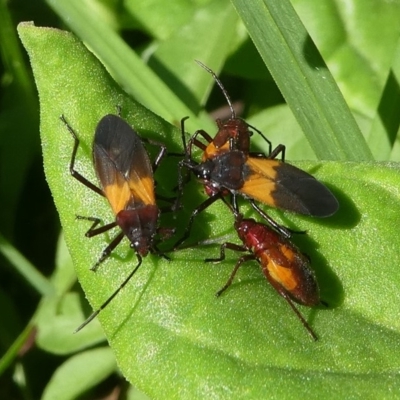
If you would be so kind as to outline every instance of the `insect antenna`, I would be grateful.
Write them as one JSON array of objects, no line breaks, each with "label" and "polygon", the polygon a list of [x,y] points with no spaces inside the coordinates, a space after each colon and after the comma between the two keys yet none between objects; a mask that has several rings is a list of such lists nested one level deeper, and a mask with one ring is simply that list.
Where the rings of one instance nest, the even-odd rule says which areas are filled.
[{"label": "insect antenna", "polygon": [[230,109],[231,113],[231,118],[234,119],[236,118],[236,114],[233,107],[231,100],[225,88],[220,80],[214,72],[208,67],[201,62],[197,60],[195,60],[195,62],[211,74],[215,81],[221,89],[226,99]]},{"label": "insect antenna", "polygon": [[95,311],[74,331],[74,334],[78,332],[91,322],[107,305],[111,302],[130,280],[132,277],[136,272],[142,263],[142,257],[138,254],[137,253],[138,263],[137,265],[120,285],[108,299]]}]

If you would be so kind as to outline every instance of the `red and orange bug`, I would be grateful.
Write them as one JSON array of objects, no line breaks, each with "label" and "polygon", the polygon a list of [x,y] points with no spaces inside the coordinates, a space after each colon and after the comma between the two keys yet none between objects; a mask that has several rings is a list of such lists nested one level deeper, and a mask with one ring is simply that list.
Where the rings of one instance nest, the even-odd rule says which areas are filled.
[{"label": "red and orange bug", "polygon": [[225,259],[225,249],[229,249],[249,253],[239,258],[226,284],[216,293],[218,297],[231,285],[238,270],[243,263],[252,260],[258,261],[266,278],[273,287],[288,303],[312,338],[317,341],[317,336],[296,307],[294,302],[310,307],[320,304],[319,288],[313,271],[310,266],[310,260],[289,240],[265,224],[259,223],[252,219],[246,219],[240,214],[236,214],[234,226],[243,245],[226,242],[221,245],[219,258],[209,258],[204,261],[211,262],[218,262]]},{"label": "red and orange bug", "polygon": [[[243,151],[254,156],[266,156],[262,153],[256,152],[250,152],[250,138],[254,131],[258,133],[268,145],[268,154],[270,154],[272,149],[272,144],[259,130],[252,126],[242,119],[237,117],[230,98],[227,91],[218,77],[212,70],[198,60],[195,61],[208,72],[210,73],[220,88],[228,104],[231,114],[230,118],[225,121],[218,119],[216,121],[218,129],[217,133],[213,139],[208,133],[203,130],[197,130],[193,136],[192,144],[203,150],[202,161],[210,159],[234,149]],[[207,144],[200,142],[197,138],[200,134],[207,142]]]},{"label": "red and orange bug", "polygon": [[[179,163],[179,198],[182,192],[185,181],[182,176],[182,171],[184,167],[193,173],[203,184],[209,198],[199,205],[192,213],[188,224],[183,236],[175,245],[175,248],[188,238],[195,216],[222,197],[230,194],[233,207],[238,212],[237,197],[241,196],[248,200],[254,209],[273,227],[286,237],[290,237],[293,232],[277,223],[262,210],[255,201],[260,202],[272,207],[292,212],[315,217],[327,217],[333,215],[338,209],[339,205],[337,199],[327,187],[305,171],[284,162],[285,146],[279,145],[267,155],[259,153],[250,152],[249,143],[251,133],[246,122],[235,116],[229,97],[224,89],[223,91],[231,108],[232,117],[226,123],[218,122],[219,130],[214,140],[204,131],[197,131],[186,144],[184,129],[184,118],[181,123],[182,140],[186,154],[185,158]],[[192,151],[194,146],[198,147],[203,150],[202,161],[197,163],[192,157]],[[197,138],[200,134],[209,144],[201,143]],[[224,87],[212,71],[206,68],[214,76],[219,86]],[[280,154],[282,155],[282,161],[275,158]],[[271,143],[259,132],[269,144]]]},{"label": "red and orange bug", "polygon": [[150,252],[168,259],[156,246],[156,234],[159,233],[158,222],[160,211],[156,203],[153,174],[166,152],[165,146],[160,145],[160,150],[152,165],[140,138],[130,125],[117,115],[110,114],[103,117],[99,122],[96,128],[93,143],[93,161],[95,170],[100,183],[100,187],[95,185],[75,170],[75,161],[79,144],[79,140],[73,128],[69,125],[64,116],[60,117],[74,139],[74,144],[69,168],[71,175],[81,183],[100,195],[106,197],[116,217],[114,221],[98,228],[100,218],[78,216],[77,218],[92,221],[92,225],[86,233],[86,237],[92,237],[103,233],[117,226],[122,230],[112,239],[110,244],[103,250],[99,259],[91,269],[95,271],[100,264],[105,260],[122,240],[125,235],[130,240],[130,246],[136,254],[138,262],[136,266],[109,298],[78,327],[75,332],[79,331],[98,315],[112,300],[129,281],[141,265],[143,258]]}]

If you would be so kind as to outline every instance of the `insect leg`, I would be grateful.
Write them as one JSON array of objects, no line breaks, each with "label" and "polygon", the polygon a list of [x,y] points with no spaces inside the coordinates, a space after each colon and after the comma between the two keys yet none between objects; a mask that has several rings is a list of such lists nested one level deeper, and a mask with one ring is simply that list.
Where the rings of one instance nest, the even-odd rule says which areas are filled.
[{"label": "insect leg", "polygon": [[167,153],[167,149],[165,145],[159,142],[148,139],[142,138],[142,142],[148,143],[159,148],[159,151],[152,164],[152,166],[153,174],[156,171],[160,163]]},{"label": "insect leg", "polygon": [[[249,124],[246,121],[246,125],[258,133],[268,145],[268,152],[269,156],[271,155],[272,151],[272,144],[270,140],[268,140],[266,136],[259,130],[253,126]],[[261,153],[251,153],[252,155],[254,154],[258,154],[258,157],[263,156],[265,156]]]},{"label": "insect leg", "polygon": [[256,258],[253,254],[249,254],[241,257],[237,262],[228,280],[225,284],[216,294],[217,297],[219,297],[232,283],[235,276],[237,272],[240,267],[244,262],[256,259]]},{"label": "insect leg", "polygon": [[225,258],[225,249],[228,249],[236,251],[247,251],[247,248],[243,246],[228,242],[227,242],[220,244],[220,257],[216,258],[207,258],[203,261],[208,262],[219,262],[224,260]]},{"label": "insect leg", "polygon": [[[91,221],[93,222],[92,226],[89,229],[84,235],[89,238],[103,233],[117,226],[117,224],[115,221],[98,228],[95,227],[102,221],[98,218],[92,217],[77,216],[76,218]],[[114,248],[120,243],[124,236],[123,232],[120,232],[102,252],[100,258],[95,265],[90,268],[93,271],[97,270],[98,266],[109,256]]]},{"label": "insect leg", "polygon": [[217,193],[207,199],[196,208],[193,210],[183,236],[177,241],[173,247],[175,251],[188,237],[189,237],[195,217],[200,213],[210,206],[216,201],[221,198],[221,194]]},{"label": "insect leg", "polygon": [[318,339],[317,335],[315,333],[307,322],[294,304],[290,297],[289,297],[287,293],[280,291],[278,291],[279,293],[288,303],[303,325],[310,335],[314,341],[317,341]]},{"label": "insect leg", "polygon": [[85,234],[85,236],[90,238],[91,237],[98,235],[107,231],[118,225],[115,221],[98,228],[95,227],[102,221],[98,218],[94,217],[76,216],[77,219],[92,221],[93,223],[91,227],[89,229]]},{"label": "insect leg", "polygon": [[195,145],[199,148],[204,151],[206,148],[206,146],[204,144],[197,140],[197,136],[200,135],[209,143],[213,142],[211,137],[208,133],[203,130],[197,130],[194,134],[192,138]]},{"label": "insect leg", "polygon": [[275,159],[281,152],[281,161],[284,162],[285,160],[285,149],[286,149],[285,145],[279,144],[270,154],[268,158],[273,159]]},{"label": "insect leg", "polygon": [[111,253],[118,245],[122,240],[124,237],[124,233],[120,232],[111,242],[107,247],[103,250],[99,259],[94,266],[89,269],[92,271],[96,271],[100,264],[107,258],[108,258]]},{"label": "insect leg", "polygon": [[62,114],[59,119],[64,123],[74,140],[74,145],[71,157],[70,163],[70,167],[69,167],[71,175],[81,183],[103,197],[106,197],[103,191],[74,169],[74,167],[77,151],[80,142],[74,130],[68,123]]},{"label": "insect leg", "polygon": [[297,234],[304,234],[307,232],[305,231],[296,231],[279,224],[272,218],[259,207],[252,199],[248,199],[252,207],[258,212],[260,216],[266,220],[274,229],[285,237],[290,239],[292,235],[296,233]]}]

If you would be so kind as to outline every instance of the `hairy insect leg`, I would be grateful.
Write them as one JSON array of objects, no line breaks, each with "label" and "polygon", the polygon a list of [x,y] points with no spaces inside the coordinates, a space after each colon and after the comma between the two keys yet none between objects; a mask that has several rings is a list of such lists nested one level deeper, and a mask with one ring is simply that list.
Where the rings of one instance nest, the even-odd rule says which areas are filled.
[{"label": "hairy insect leg", "polygon": [[186,170],[186,174],[183,176],[183,170],[186,166],[185,159],[189,164],[191,161],[191,154],[188,149],[185,136],[184,123],[189,117],[185,117],[181,119],[181,136],[183,148],[185,153],[184,156],[185,158],[178,163],[178,186],[173,189],[178,192],[175,202],[172,207],[172,210],[175,211],[181,208],[181,200],[183,193],[183,189],[186,184],[190,181],[190,172]]}]

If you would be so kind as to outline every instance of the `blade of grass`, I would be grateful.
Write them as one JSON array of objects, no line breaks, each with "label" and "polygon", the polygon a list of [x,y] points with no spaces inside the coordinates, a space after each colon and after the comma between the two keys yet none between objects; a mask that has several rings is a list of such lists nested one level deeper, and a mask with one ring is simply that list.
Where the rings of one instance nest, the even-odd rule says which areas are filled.
[{"label": "blade of grass", "polygon": [[336,84],[319,53],[293,8],[288,0],[257,0],[250,2],[243,0],[231,0],[234,6],[244,22],[250,35],[268,68],[308,139],[318,158],[334,160],[373,160],[372,155],[355,121]]},{"label": "blade of grass", "polygon": [[392,67],[387,78],[386,84],[377,110],[377,113],[373,122],[368,140],[368,144],[377,160],[385,160],[389,159],[396,139],[400,124],[400,116],[398,111],[400,106],[400,39],[393,59]]},{"label": "blade of grass", "polygon": [[[205,105],[212,87],[215,82],[211,75],[193,61],[197,59],[212,69],[218,74],[230,53],[238,41],[238,30],[239,22],[237,14],[227,0],[211,1],[206,5],[198,8],[191,19],[181,28],[159,45],[149,60],[149,64],[169,87],[173,87],[176,94],[193,110],[198,111],[199,105]],[[210,128],[215,129],[215,122]],[[164,7],[168,7],[167,2]]]},{"label": "blade of grass", "polygon": [[25,279],[35,290],[43,296],[55,294],[55,290],[53,286],[37,269],[0,234],[0,251],[4,256]]},{"label": "blade of grass", "polygon": [[15,340],[2,356],[0,359],[0,377],[6,369],[13,363],[21,349],[24,345],[32,333],[35,326],[34,320],[36,316],[34,316]]},{"label": "blade of grass", "polygon": [[18,40],[13,22],[5,1],[0,1],[0,41],[2,45],[0,49],[3,62],[6,64],[7,71],[11,73],[18,82],[19,84],[29,96],[29,100],[34,99],[34,89],[28,71],[25,67],[24,59],[22,53],[20,44]]},{"label": "blade of grass", "polygon": [[[0,213],[0,226],[3,233],[10,238],[14,235],[15,223],[17,212],[17,206],[20,200],[22,187],[26,182],[26,174],[34,158],[39,155],[38,124],[38,117],[37,113],[38,105],[36,94],[28,68],[24,58],[22,48],[17,36],[12,16],[6,1],[0,1],[0,48],[2,68],[1,77],[0,148],[0,172],[0,195],[2,207],[6,212]],[[18,163],[15,157],[18,153]]]}]

